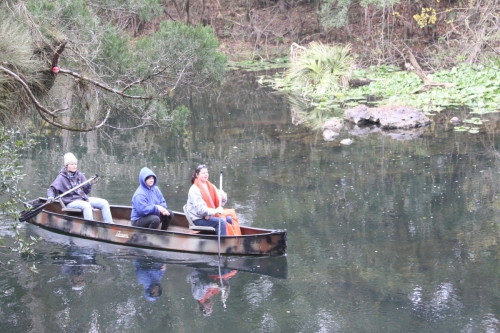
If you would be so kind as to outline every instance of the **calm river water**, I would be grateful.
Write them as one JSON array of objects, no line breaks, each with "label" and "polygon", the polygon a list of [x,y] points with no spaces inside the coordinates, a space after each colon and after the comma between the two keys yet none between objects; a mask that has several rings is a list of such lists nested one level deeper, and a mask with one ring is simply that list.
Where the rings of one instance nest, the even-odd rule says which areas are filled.
[{"label": "calm river water", "polygon": [[[94,188],[94,195],[107,198],[111,203],[129,205],[141,167],[148,166],[158,174],[160,187],[170,208],[179,211],[187,198],[191,170],[199,163],[209,164],[212,182],[219,184],[219,171],[223,171],[223,186],[229,195],[228,206],[238,209],[241,224],[267,228],[285,228],[289,231],[287,256],[273,260],[257,260],[240,266],[241,258],[228,258],[220,269],[228,277],[220,287],[217,257],[190,256],[177,253],[149,253],[52,234],[32,226],[22,225],[21,234],[43,236],[35,246],[36,257],[22,259],[6,251],[0,252],[0,261],[16,260],[14,264],[0,266],[0,332],[500,332],[499,200],[500,137],[496,135],[498,119],[491,117],[480,134],[455,133],[446,121],[451,115],[443,113],[435,118],[436,122],[415,140],[398,140],[385,131],[356,137],[344,129],[336,142],[324,142],[321,133],[293,125],[290,110],[285,99],[259,87],[252,78],[243,76],[231,80],[220,93],[193,98],[189,106],[193,113],[185,135],[175,137],[163,130],[145,128],[128,131],[105,130],[97,133],[79,134],[51,131],[38,134],[40,145],[23,161],[27,177],[22,186],[30,191],[30,197],[44,196],[46,189],[61,167],[63,154],[71,150],[79,159],[79,169],[89,175],[98,173],[102,179]],[[10,221],[3,221],[1,231],[7,245],[12,244]],[[40,273],[32,276],[28,273],[25,262],[35,263]],[[153,281],[161,296],[152,297],[148,288]],[[341,146],[339,140],[350,137],[354,142],[351,146]]]}]

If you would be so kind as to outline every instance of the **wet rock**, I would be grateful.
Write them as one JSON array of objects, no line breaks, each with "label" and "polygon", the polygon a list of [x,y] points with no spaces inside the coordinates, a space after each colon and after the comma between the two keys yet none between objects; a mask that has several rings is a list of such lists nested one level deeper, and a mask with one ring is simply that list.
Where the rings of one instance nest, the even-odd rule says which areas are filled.
[{"label": "wet rock", "polygon": [[365,137],[371,134],[379,134],[390,137],[395,140],[402,141],[412,140],[417,138],[423,135],[426,131],[426,127],[424,127],[409,129],[383,130],[377,126],[373,125],[369,126],[361,126],[355,125],[351,123],[346,123],[345,127],[350,135],[358,137]]},{"label": "wet rock", "polygon": [[453,117],[450,119],[450,123],[454,125],[458,125],[462,123],[462,121],[457,117]]},{"label": "wet rock", "polygon": [[341,120],[338,118],[332,118],[328,120],[321,126],[324,129],[329,129],[339,133],[342,128],[343,124]]},{"label": "wet rock", "polygon": [[330,129],[328,129],[323,132],[323,139],[326,141],[334,141],[339,135],[340,134]]},{"label": "wet rock", "polygon": [[419,127],[421,128],[405,129],[391,130],[385,131],[384,130],[382,134],[391,138],[395,140],[402,141],[406,141],[416,139],[423,135],[425,133],[426,129],[425,127]]},{"label": "wet rock", "polygon": [[382,131],[383,130],[378,127],[373,125],[371,126],[365,126],[361,127],[352,123],[347,123],[345,127],[350,135],[352,135],[358,137],[364,137],[369,135],[370,134],[382,132]]},{"label": "wet rock", "polygon": [[350,145],[354,142],[350,139],[344,139],[340,141],[341,144],[346,145]]},{"label": "wet rock", "polygon": [[377,124],[384,129],[405,129],[423,127],[431,124],[431,121],[423,112],[412,107],[390,106],[386,106],[374,108],[369,108],[364,105],[359,105],[351,109],[345,111],[344,116],[344,120],[355,124]]}]

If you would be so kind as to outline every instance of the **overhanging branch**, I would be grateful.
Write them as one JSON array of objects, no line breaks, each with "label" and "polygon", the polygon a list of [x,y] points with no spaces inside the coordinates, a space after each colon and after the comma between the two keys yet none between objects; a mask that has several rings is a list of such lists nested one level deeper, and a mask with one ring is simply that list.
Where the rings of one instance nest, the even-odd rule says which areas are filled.
[{"label": "overhanging branch", "polygon": [[75,72],[68,70],[63,69],[59,69],[59,73],[63,73],[67,74],[84,81],[87,81],[98,87],[102,88],[104,90],[118,95],[126,98],[144,100],[150,100],[154,98],[152,96],[130,95],[122,92],[122,91],[114,89],[102,83],[87,77],[81,75]]},{"label": "overhanging branch", "polygon": [[69,108],[65,108],[56,110],[50,110],[41,104],[38,100],[34,95],[29,87],[25,81],[19,76],[17,74],[2,66],[0,66],[0,70],[1,70],[13,78],[22,85],[29,97],[33,102],[34,103],[36,108],[40,114],[44,113],[54,117],[57,117],[57,113],[68,109]]}]

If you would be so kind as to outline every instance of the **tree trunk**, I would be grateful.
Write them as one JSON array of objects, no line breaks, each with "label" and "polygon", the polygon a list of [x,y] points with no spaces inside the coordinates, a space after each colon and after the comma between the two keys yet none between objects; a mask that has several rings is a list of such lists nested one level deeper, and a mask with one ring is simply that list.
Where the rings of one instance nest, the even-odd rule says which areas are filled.
[{"label": "tree trunk", "polygon": [[185,8],[186,16],[186,25],[191,25],[190,10],[190,1],[188,0],[186,0]]}]

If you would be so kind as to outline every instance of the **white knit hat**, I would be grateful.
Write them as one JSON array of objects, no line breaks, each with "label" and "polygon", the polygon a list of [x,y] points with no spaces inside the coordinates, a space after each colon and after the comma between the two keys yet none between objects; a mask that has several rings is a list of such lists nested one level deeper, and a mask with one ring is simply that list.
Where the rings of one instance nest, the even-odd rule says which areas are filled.
[{"label": "white knit hat", "polygon": [[77,160],[74,154],[70,153],[66,153],[64,156],[64,164],[65,166],[72,162],[77,163]]}]

